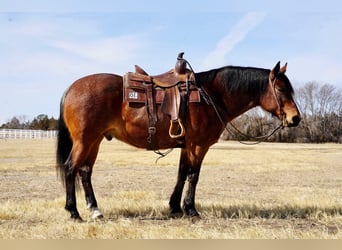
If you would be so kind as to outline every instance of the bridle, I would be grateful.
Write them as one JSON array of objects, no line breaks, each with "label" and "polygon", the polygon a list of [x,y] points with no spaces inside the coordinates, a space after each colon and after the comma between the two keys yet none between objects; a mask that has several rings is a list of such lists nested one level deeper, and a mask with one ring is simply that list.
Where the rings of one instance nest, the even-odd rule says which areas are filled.
[{"label": "bridle", "polygon": [[286,114],[283,109],[279,97],[276,92],[276,84],[277,78],[276,75],[273,81],[269,78],[269,82],[271,89],[272,87],[272,92],[274,96],[278,106],[280,114],[280,119],[282,122],[282,126],[285,127],[286,123]]},{"label": "bridle", "polygon": [[[261,143],[263,141],[265,141],[280,129],[284,129],[286,122],[286,115],[282,107],[281,102],[276,92],[276,83],[277,77],[275,77],[273,81],[269,78],[269,84],[272,90],[272,92],[276,100],[280,112],[281,124],[279,125],[269,133],[265,135],[261,136],[251,136],[246,134],[241,131],[232,123],[228,123],[235,131],[247,140],[253,140],[256,142],[246,142],[239,140],[240,143],[248,145],[253,145]],[[201,95],[208,105],[210,105],[213,107],[218,118],[225,130],[230,134],[234,134],[224,121],[218,109],[215,104],[215,103],[205,89],[201,88],[197,82],[197,86]]]},{"label": "bridle", "polygon": [[[257,142],[248,143],[241,141],[239,141],[240,143],[248,145],[252,145],[260,143],[263,141],[265,141],[270,137],[277,131],[284,128],[286,124],[286,115],[282,107],[281,102],[276,92],[276,84],[277,78],[276,75],[272,81],[270,77],[269,79],[269,84],[272,90],[272,92],[276,100],[278,107],[279,107],[281,124],[279,125],[269,133],[265,135],[261,136],[251,136],[246,134],[241,131],[232,123],[228,123],[235,131],[246,139],[249,140],[254,140]],[[191,65],[186,59],[182,58],[188,66],[189,66],[190,70],[194,76],[195,85],[199,91],[200,94],[203,98],[205,102],[213,107],[218,118],[224,128],[227,132],[231,134],[233,133],[224,121],[215,103],[207,92],[196,79],[196,75]]]}]

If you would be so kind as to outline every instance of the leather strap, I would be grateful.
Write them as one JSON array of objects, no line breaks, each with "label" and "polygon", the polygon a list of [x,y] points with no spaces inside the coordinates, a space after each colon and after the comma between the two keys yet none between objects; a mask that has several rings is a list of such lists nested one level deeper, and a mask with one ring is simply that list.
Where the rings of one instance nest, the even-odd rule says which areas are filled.
[{"label": "leather strap", "polygon": [[156,128],[155,126],[157,119],[156,105],[154,101],[153,94],[154,90],[152,84],[145,84],[146,88],[146,94],[147,98],[146,101],[147,101],[146,105],[148,108],[149,127],[148,131],[149,135],[147,139],[148,144],[147,145],[147,149],[152,150],[154,150],[158,148],[156,134]]}]

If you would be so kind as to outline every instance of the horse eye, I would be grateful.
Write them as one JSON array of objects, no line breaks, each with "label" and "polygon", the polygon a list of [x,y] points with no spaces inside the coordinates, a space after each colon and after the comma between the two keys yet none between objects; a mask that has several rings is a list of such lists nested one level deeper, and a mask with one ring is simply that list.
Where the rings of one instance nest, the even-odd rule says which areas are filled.
[{"label": "horse eye", "polygon": [[281,87],[277,87],[277,89],[279,92],[283,93],[287,90],[286,89]]}]

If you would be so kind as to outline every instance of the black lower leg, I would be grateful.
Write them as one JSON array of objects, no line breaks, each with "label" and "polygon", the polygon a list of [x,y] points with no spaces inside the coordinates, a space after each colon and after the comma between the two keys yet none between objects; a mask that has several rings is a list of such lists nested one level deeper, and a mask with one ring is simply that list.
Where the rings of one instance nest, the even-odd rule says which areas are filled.
[{"label": "black lower leg", "polygon": [[86,203],[88,208],[95,208],[97,207],[97,203],[93,189],[91,181],[91,176],[92,172],[90,167],[86,166],[80,168],[79,173],[81,177],[82,181],[82,183],[85,193]]},{"label": "black lower leg", "polygon": [[199,214],[196,209],[195,206],[195,196],[196,186],[198,181],[199,175],[199,170],[197,170],[189,169],[188,178],[189,185],[188,188],[186,195],[184,199],[184,203],[183,203],[185,214],[192,217],[195,216],[199,216]]},{"label": "black lower leg", "polygon": [[172,214],[182,213],[183,212],[180,205],[181,201],[182,193],[184,185],[184,181],[177,181],[176,187],[175,187],[174,191],[171,196],[170,199],[169,203],[171,215]]},{"label": "black lower leg", "polygon": [[183,213],[180,203],[181,203],[181,199],[185,182],[186,180],[188,170],[187,165],[183,163],[182,159],[182,155],[181,157],[178,174],[177,181],[176,185],[172,194],[170,198],[169,204],[170,206],[171,214]]},{"label": "black lower leg", "polygon": [[65,209],[69,211],[72,219],[80,219],[80,216],[77,210],[76,201],[75,182],[76,175],[74,167],[73,168],[72,164],[70,160],[66,165],[65,173],[66,193],[66,204]]}]

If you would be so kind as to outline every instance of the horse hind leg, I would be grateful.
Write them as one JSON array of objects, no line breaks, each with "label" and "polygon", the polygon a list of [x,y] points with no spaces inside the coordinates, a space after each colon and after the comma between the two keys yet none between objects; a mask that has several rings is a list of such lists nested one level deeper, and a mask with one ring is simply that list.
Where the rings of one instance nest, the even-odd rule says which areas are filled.
[{"label": "horse hind leg", "polygon": [[100,141],[95,145],[93,146],[88,156],[88,158],[83,165],[79,170],[79,174],[81,178],[83,187],[85,194],[86,204],[88,209],[92,210],[93,214],[92,215],[92,219],[103,218],[103,216],[101,212],[98,207],[91,181],[92,169],[96,159],[98,153]]},{"label": "horse hind leg", "polygon": [[64,178],[65,178],[66,198],[66,202],[65,209],[70,212],[71,218],[73,219],[82,221],[82,218],[81,218],[77,209],[76,198],[75,185],[75,181],[77,173],[72,160],[71,153],[70,155],[65,164],[64,163],[65,171]]},{"label": "horse hind leg", "polygon": [[85,165],[79,169],[79,174],[81,177],[83,187],[85,194],[86,204],[88,209],[92,210],[93,213],[92,216],[93,219],[99,218],[103,218],[103,216],[101,212],[98,207],[97,203],[93,189],[91,181],[92,167]]},{"label": "horse hind leg", "polygon": [[101,140],[98,140],[95,144],[89,145],[81,141],[76,140],[72,148],[71,153],[65,165],[65,169],[66,203],[65,209],[71,213],[71,219],[82,220],[77,209],[76,198],[75,189],[76,191],[76,178],[78,174],[81,179],[82,185],[84,190],[87,204],[87,207],[93,211],[93,218],[101,218],[102,214],[98,208],[91,181],[92,168],[95,162]]}]

